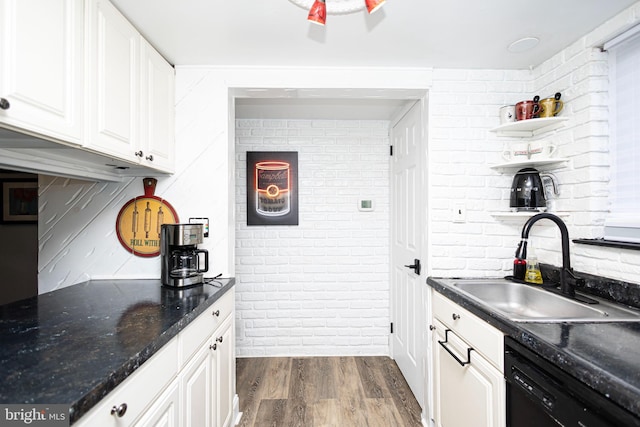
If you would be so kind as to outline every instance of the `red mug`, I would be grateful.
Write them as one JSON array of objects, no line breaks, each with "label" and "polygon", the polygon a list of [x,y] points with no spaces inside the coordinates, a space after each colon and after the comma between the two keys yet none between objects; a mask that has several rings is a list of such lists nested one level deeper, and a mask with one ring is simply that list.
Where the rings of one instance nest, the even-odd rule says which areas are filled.
[{"label": "red mug", "polygon": [[539,106],[538,102],[531,100],[522,101],[517,103],[515,107],[516,120],[520,121],[521,120],[525,120],[530,119],[535,117],[539,110]]}]

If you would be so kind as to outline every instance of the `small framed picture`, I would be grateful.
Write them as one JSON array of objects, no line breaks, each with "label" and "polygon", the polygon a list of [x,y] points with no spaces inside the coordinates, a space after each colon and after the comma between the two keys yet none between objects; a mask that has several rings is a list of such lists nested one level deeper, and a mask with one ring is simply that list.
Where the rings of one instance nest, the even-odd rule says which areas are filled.
[{"label": "small framed picture", "polygon": [[38,216],[38,181],[29,182],[11,181],[6,181],[2,183],[2,222],[7,223],[32,223],[37,222]]}]

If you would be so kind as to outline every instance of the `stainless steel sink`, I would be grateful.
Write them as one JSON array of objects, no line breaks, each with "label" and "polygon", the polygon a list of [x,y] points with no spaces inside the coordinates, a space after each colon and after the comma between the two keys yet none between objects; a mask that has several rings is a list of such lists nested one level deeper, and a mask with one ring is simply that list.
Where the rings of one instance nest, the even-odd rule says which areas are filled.
[{"label": "stainless steel sink", "polygon": [[535,286],[511,282],[504,279],[450,279],[444,281],[476,301],[481,303],[500,313],[511,320],[518,322],[560,322],[564,321],[587,322],[640,321],[640,310],[635,309],[613,303],[603,299],[590,296],[589,297],[596,300],[599,304],[588,304],[580,302]]}]

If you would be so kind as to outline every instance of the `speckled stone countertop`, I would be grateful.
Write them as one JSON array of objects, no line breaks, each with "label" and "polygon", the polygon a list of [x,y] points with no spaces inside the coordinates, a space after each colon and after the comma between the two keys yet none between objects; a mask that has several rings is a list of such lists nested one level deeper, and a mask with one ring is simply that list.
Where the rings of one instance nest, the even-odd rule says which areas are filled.
[{"label": "speckled stone countertop", "polygon": [[427,282],[431,287],[527,347],[533,351],[635,415],[640,418],[640,322],[582,323],[525,323],[512,321],[462,293],[450,285],[450,279],[428,277]]},{"label": "speckled stone countertop", "polygon": [[69,404],[71,424],[82,416],[187,325],[216,301],[236,283],[233,279],[221,279],[189,289],[177,290],[162,287],[159,280],[101,280],[82,283],[0,307],[0,403],[15,404]]}]

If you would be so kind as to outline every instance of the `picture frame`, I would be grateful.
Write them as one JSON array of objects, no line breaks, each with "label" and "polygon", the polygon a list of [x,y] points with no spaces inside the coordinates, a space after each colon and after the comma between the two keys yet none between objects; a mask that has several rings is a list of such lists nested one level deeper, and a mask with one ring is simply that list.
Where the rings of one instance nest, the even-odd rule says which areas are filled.
[{"label": "picture frame", "polygon": [[277,225],[299,225],[298,188],[298,152],[292,151],[266,152],[250,151],[246,153],[247,177],[247,225],[251,226],[256,225],[262,226]]},{"label": "picture frame", "polygon": [[38,217],[38,181],[2,181],[2,215],[0,223],[37,223]]}]

